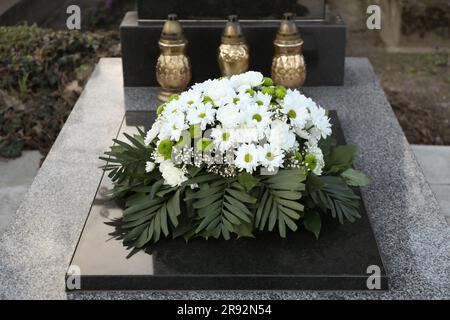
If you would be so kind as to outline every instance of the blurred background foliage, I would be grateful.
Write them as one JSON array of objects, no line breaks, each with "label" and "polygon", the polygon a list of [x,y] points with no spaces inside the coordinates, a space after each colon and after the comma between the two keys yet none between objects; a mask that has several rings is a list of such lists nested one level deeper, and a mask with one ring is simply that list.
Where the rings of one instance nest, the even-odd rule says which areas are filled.
[{"label": "blurred background foliage", "polygon": [[4,157],[14,157],[19,156],[23,148],[32,149],[37,149],[46,154],[54,141],[77,99],[96,61],[103,56],[120,56],[118,31],[79,32],[57,31],[49,29],[39,28],[35,26],[22,25],[15,27],[0,27],[0,104],[0,155]]}]

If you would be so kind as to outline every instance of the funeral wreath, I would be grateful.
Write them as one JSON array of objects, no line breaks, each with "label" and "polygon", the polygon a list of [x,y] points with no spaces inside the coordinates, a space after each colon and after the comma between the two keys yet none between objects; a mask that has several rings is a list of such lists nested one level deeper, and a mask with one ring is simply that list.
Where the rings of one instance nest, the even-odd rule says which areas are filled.
[{"label": "funeral wreath", "polygon": [[128,141],[114,140],[114,144],[102,159],[107,162],[103,167],[114,184],[111,195],[125,204],[121,227],[124,231],[124,243],[139,249],[157,242],[163,237],[183,237],[187,240],[196,237],[210,238],[253,237],[259,232],[276,230],[282,238],[292,232],[306,230],[319,237],[323,215],[330,215],[342,223],[346,220],[352,222],[359,217],[360,200],[353,188],[369,184],[369,178],[351,166],[358,147],[351,145],[338,145],[332,135],[329,112],[298,91],[274,85],[272,80],[258,72],[250,71],[233,77],[210,80],[193,85],[188,91],[173,96],[157,109],[157,117],[148,133],[140,130],[134,135],[124,134]]}]

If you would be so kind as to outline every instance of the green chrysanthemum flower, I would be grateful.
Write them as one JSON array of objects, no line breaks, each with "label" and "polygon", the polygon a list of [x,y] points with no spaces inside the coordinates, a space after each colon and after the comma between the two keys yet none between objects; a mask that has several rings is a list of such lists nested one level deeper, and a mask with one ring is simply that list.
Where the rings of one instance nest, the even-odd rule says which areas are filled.
[{"label": "green chrysanthemum flower", "polygon": [[273,85],[273,81],[272,79],[268,77],[264,77],[263,80],[263,85],[268,87]]},{"label": "green chrysanthemum flower", "polygon": [[312,154],[307,154],[305,157],[305,163],[309,169],[313,170],[315,169],[317,165],[317,161],[316,157]]},{"label": "green chrysanthemum flower", "polygon": [[165,160],[167,160],[171,158],[171,156],[173,145],[172,141],[168,140],[170,139],[161,140],[158,146],[158,152],[163,156]]},{"label": "green chrysanthemum flower", "polygon": [[261,92],[265,94],[267,94],[273,96],[275,93],[275,88],[270,86],[264,86],[266,87],[262,87]]},{"label": "green chrysanthemum flower", "polygon": [[279,99],[283,99],[285,97],[286,93],[286,88],[280,85],[277,85],[275,88],[275,96]]}]

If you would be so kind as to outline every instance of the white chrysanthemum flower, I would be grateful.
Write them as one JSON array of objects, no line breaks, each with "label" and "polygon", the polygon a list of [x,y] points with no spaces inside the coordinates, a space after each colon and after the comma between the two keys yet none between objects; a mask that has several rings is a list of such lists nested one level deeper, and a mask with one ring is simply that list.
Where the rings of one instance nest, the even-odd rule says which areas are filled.
[{"label": "white chrysanthemum flower", "polygon": [[261,163],[263,167],[268,168],[266,169],[270,172],[276,171],[275,170],[280,167],[283,167],[284,155],[281,149],[270,145],[271,144],[266,144],[263,146],[258,146],[258,159],[260,163]]},{"label": "white chrysanthemum flower", "polygon": [[286,114],[291,124],[296,127],[301,129],[305,128],[306,123],[309,115],[307,109],[298,105],[289,107],[285,105],[284,105],[281,110],[282,113]]},{"label": "white chrysanthemum flower", "polygon": [[188,108],[196,105],[202,102],[202,98],[201,93],[192,89],[189,90],[184,92],[180,94],[179,99],[182,104],[187,106]]},{"label": "white chrysanthemum flower", "polygon": [[218,80],[214,80],[205,87],[204,95],[210,97],[213,101],[216,106],[221,106],[227,103],[230,103],[236,95],[236,93],[228,79],[222,79]]},{"label": "white chrysanthemum flower", "polygon": [[168,160],[161,162],[159,166],[159,169],[164,179],[164,184],[170,185],[172,187],[179,186],[184,182],[188,180],[189,179],[185,176],[185,172],[181,169],[176,167],[172,161],[171,160]]},{"label": "white chrysanthemum flower", "polygon": [[318,106],[314,104],[314,106],[309,106],[310,113],[310,117],[311,121],[315,127],[319,130],[320,130],[322,139],[327,137],[327,136],[331,135],[331,128],[330,119],[327,117],[325,109]]},{"label": "white chrysanthemum flower", "polygon": [[209,79],[201,83],[197,83],[191,86],[191,90],[193,90],[193,91],[201,94],[205,91],[206,87],[208,87],[213,80],[211,79]]},{"label": "white chrysanthemum flower", "polygon": [[211,138],[213,139],[213,143],[216,149],[221,150],[219,151],[224,152],[232,147],[234,143],[233,139],[232,130],[224,129],[219,126],[217,127],[212,129],[211,134]]},{"label": "white chrysanthemum flower", "polygon": [[[251,90],[251,86],[250,86],[246,84],[243,84],[241,85],[235,89],[238,94],[238,96],[245,94],[247,94],[247,92],[250,88]],[[249,94],[248,96],[250,96]]]},{"label": "white chrysanthemum flower", "polygon": [[145,137],[144,143],[148,146],[158,135],[160,131],[162,125],[161,121],[158,120],[153,123],[152,127],[147,133]]},{"label": "white chrysanthemum flower", "polygon": [[243,74],[245,80],[251,87],[255,87],[260,86],[263,82],[263,74],[259,72],[251,71],[249,71]]},{"label": "white chrysanthemum flower", "polygon": [[232,86],[235,91],[240,92],[241,90],[245,90],[251,87],[248,84],[244,83],[244,81],[243,74],[239,74],[237,75],[232,75],[229,79]]},{"label": "white chrysanthemum flower", "polygon": [[291,150],[295,145],[296,142],[295,135],[290,129],[289,125],[281,120],[277,119],[272,122],[269,129],[266,130],[266,134],[271,145],[287,151]]},{"label": "white chrysanthemum flower", "polygon": [[251,174],[257,168],[258,164],[258,152],[256,146],[253,144],[242,144],[235,153],[236,156],[235,161],[235,166],[241,170],[244,170]]},{"label": "white chrysanthemum flower", "polygon": [[192,108],[189,109],[187,115],[187,121],[188,119],[190,125],[200,124],[201,129],[205,131],[207,124],[212,124],[215,120],[215,116],[216,110],[212,107],[211,103],[207,103],[205,104],[201,103]]},{"label": "white chrysanthemum flower", "polygon": [[285,113],[289,119],[291,124],[296,127],[300,129],[304,128],[309,118],[309,114],[307,108],[309,102],[305,96],[301,95],[298,90],[292,90],[288,89],[285,97],[281,103],[282,108],[281,111],[284,115]]},{"label": "white chrysanthemum flower", "polygon": [[245,108],[246,105],[254,103],[255,101],[254,97],[253,97],[248,93],[244,90],[245,91],[240,91],[237,96],[238,101],[237,104],[241,108]]},{"label": "white chrysanthemum flower", "polygon": [[161,135],[169,138],[174,141],[178,141],[184,130],[186,130],[190,127],[186,124],[184,113],[174,113],[171,117],[167,118],[163,123],[162,127],[161,128]]},{"label": "white chrysanthemum flower", "polygon": [[226,128],[235,128],[241,124],[243,120],[243,116],[240,112],[239,107],[233,104],[228,104],[224,106],[219,108],[218,108],[216,117],[218,121],[220,121],[223,127]]},{"label": "white chrysanthemum flower", "polygon": [[178,98],[179,99],[174,99],[167,103],[161,113],[161,116],[166,119],[168,119],[174,115],[175,114],[184,113],[188,107],[188,105],[184,103]]},{"label": "white chrysanthemum flower", "polygon": [[242,84],[242,74],[238,74],[236,75],[232,75],[229,79],[232,86],[236,91]]},{"label": "white chrysanthemum flower", "polygon": [[150,161],[148,161],[146,162],[145,171],[148,173],[154,170],[155,166],[155,163]]},{"label": "white chrysanthemum flower", "polygon": [[306,144],[306,152],[310,154],[315,155],[314,156],[316,160],[316,165],[312,172],[317,175],[321,175],[323,169],[325,165],[324,156],[323,158],[323,153],[320,147],[317,146],[317,144],[310,144],[308,141]]},{"label": "white chrysanthemum flower", "polygon": [[[311,138],[311,134],[305,129],[301,129],[298,127],[294,127],[294,132],[301,138],[305,140],[309,140]],[[306,123],[306,127],[308,126]]]},{"label": "white chrysanthemum flower", "polygon": [[241,126],[243,127],[236,128],[232,133],[235,142],[239,144],[257,142],[262,138],[261,136],[262,132],[255,127],[251,127]]},{"label": "white chrysanthemum flower", "polygon": [[281,104],[285,104],[289,106],[295,105],[299,105],[302,107],[307,108],[316,106],[315,102],[311,99],[300,93],[300,91],[295,89],[294,90],[288,89],[287,88],[286,94]]},{"label": "white chrysanthemum flower", "polygon": [[263,82],[263,75],[259,72],[251,71],[250,71],[237,75],[231,76],[230,80],[233,86],[236,90],[241,87],[256,87],[262,84]]},{"label": "white chrysanthemum flower", "polygon": [[250,104],[252,105],[248,105],[244,112],[244,121],[247,126],[251,127],[255,126],[263,133],[266,128],[268,127],[271,122],[271,114],[266,107],[255,104]]},{"label": "white chrysanthemum flower", "polygon": [[[259,92],[257,88],[263,83],[263,77],[261,73],[253,71],[227,78],[211,80],[196,84],[189,90],[180,94],[177,98],[165,104],[160,116],[145,137],[145,144],[152,144],[157,136],[156,146],[162,140],[169,139],[173,141],[179,141],[183,132],[193,125],[204,131],[208,127],[212,127],[211,140],[216,150],[223,152],[231,151],[232,159],[228,163],[233,163],[234,155],[237,168],[251,173],[260,166],[272,171],[284,164],[285,152],[300,148],[299,144],[296,140],[297,136],[305,140],[305,149],[316,158],[318,165],[312,170],[319,175],[323,167],[323,156],[317,144],[319,140],[331,134],[331,126],[324,109],[316,105],[314,101],[304,96],[297,90],[287,90],[284,99],[277,99],[275,105],[271,106],[272,96]],[[180,169],[172,162],[170,167],[156,148],[152,154],[152,160],[157,164],[164,162],[163,167],[169,168],[165,175],[178,170],[179,181],[183,180]],[[166,179],[168,184],[182,183],[173,178]],[[146,170],[153,170],[150,160],[146,166]],[[255,147],[260,143],[264,143],[263,147]],[[199,164],[208,162],[203,158]]]},{"label": "white chrysanthemum flower", "polygon": [[287,89],[286,92],[285,97],[284,97],[282,102],[284,103],[293,104],[298,103],[301,98],[302,95],[301,94],[298,90],[294,89],[295,90],[289,89]]},{"label": "white chrysanthemum flower", "polygon": [[256,103],[260,106],[268,108],[270,104],[272,98],[270,95],[262,93],[261,91],[258,91],[255,96],[254,98]]},{"label": "white chrysanthemum flower", "polygon": [[317,144],[318,142],[322,137],[322,131],[318,128],[316,127],[311,123],[311,125],[309,121],[307,125],[310,124],[310,128],[308,131],[309,135],[307,139],[308,140],[310,144]]}]

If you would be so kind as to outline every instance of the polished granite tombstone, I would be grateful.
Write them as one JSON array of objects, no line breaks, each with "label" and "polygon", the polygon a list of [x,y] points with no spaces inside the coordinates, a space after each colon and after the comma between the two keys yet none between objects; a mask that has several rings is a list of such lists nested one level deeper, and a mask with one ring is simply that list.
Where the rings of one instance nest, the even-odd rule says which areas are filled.
[{"label": "polished granite tombstone", "polygon": [[300,1],[292,0],[182,0],[184,1],[174,0],[157,1],[147,0],[137,0],[137,10],[139,14],[139,20],[155,19],[159,19],[166,16],[171,13],[176,12],[180,19],[222,19],[231,13],[239,15],[243,19],[278,19],[285,12],[294,12],[299,19],[324,19],[325,9],[325,0],[304,0]]},{"label": "polished granite tombstone", "polygon": [[[297,20],[297,25],[304,41],[303,52],[307,70],[307,77],[304,86],[334,86],[343,84],[346,36],[346,28],[344,22],[340,16],[328,11],[324,20]],[[156,78],[156,62],[160,52],[158,42],[166,16],[159,19],[139,21],[137,12],[127,12],[120,26],[124,87],[150,87],[159,85]],[[221,36],[226,20],[183,20],[181,23],[188,42],[187,51],[192,67],[192,78],[191,83],[201,82],[210,78],[216,78],[220,76],[219,66],[217,60],[217,50],[221,41]],[[250,49],[250,70],[257,70],[266,75],[271,75],[271,66],[274,50],[273,42],[279,25],[279,20],[240,20],[242,29]]]},{"label": "polished granite tombstone", "polygon": [[[362,218],[353,223],[340,224],[334,219],[324,215],[321,237],[317,241],[312,234],[304,230],[289,233],[286,239],[280,238],[276,232],[259,232],[255,238],[244,238],[227,241],[212,239],[195,239],[187,243],[182,239],[165,239],[146,252],[142,251],[135,254],[114,237],[120,234],[120,228],[113,223],[122,217],[122,210],[114,201],[108,200],[107,191],[112,186],[108,176],[103,176],[72,260],[70,266],[77,266],[81,271],[81,290],[268,290],[368,290],[367,283],[368,275],[367,268],[372,265],[378,266],[381,271],[380,278],[381,290],[387,290],[388,280],[367,215],[362,201],[360,211]],[[154,119],[154,112],[127,112],[119,131],[119,136],[124,132],[131,133],[136,131],[135,126],[147,130]],[[332,112],[333,134],[340,143],[345,142],[336,113]]]},{"label": "polished granite tombstone", "polygon": [[239,16],[242,29],[250,49],[249,70],[257,70],[270,76],[274,50],[273,41],[284,12],[295,12],[296,21],[304,42],[303,50],[307,71],[306,86],[343,85],[346,36],[346,27],[341,17],[327,8],[325,0],[305,0],[300,2],[293,0],[188,0],[184,1],[172,0],[162,2],[139,0],[136,12],[127,12],[120,26],[124,82],[124,87],[147,87],[158,86],[155,67],[160,51],[158,44],[164,22],[170,12],[178,14],[186,37],[189,43],[187,49],[192,68],[192,83],[201,82],[207,79],[219,77],[220,73],[217,57],[217,52],[228,15],[235,14]]}]

